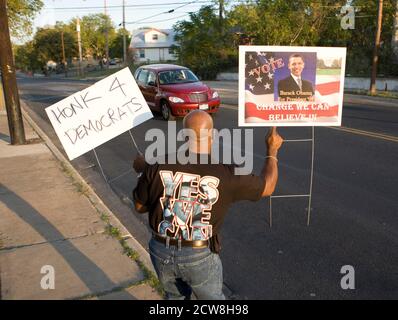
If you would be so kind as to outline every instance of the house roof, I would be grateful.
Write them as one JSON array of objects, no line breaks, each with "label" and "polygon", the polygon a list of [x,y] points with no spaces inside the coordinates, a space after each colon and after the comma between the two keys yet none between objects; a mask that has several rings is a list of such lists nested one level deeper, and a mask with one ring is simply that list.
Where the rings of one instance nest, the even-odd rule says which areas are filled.
[{"label": "house roof", "polygon": [[[171,29],[164,29],[148,28],[144,28],[146,29],[141,29],[133,31],[132,38],[130,45],[130,47],[137,48],[167,48],[177,43],[174,40],[174,31]],[[163,42],[156,42],[146,43],[145,40],[145,34],[151,31],[155,30],[162,33],[166,35],[167,41]]]},{"label": "house roof", "polygon": [[173,30],[171,29],[163,29],[151,28],[147,28],[145,32],[146,33],[150,31],[155,30],[166,35],[168,35],[170,30],[171,31]]}]

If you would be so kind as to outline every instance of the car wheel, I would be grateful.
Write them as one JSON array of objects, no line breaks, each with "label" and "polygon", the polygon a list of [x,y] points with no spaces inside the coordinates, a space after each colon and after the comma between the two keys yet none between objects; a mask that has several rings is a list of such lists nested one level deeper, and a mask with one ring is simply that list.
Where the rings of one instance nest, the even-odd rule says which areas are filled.
[{"label": "car wheel", "polygon": [[167,121],[169,120],[173,120],[176,118],[172,115],[171,110],[166,101],[162,101],[161,106],[161,111],[163,119]]}]

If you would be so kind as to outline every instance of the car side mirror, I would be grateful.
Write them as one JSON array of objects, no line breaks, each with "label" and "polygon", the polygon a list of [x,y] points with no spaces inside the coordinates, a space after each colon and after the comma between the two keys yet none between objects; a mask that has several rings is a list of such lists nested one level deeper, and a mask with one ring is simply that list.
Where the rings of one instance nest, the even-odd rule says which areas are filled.
[{"label": "car side mirror", "polygon": [[153,81],[149,81],[148,84],[150,86],[156,86],[155,82]]}]

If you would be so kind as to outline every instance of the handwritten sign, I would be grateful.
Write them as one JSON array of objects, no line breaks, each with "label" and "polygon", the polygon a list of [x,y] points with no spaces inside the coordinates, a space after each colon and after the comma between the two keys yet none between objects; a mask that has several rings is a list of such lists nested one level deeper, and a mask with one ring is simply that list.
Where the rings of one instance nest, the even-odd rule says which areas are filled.
[{"label": "handwritten sign", "polygon": [[341,122],[344,86],[346,48],[324,47],[250,46],[240,46],[239,59],[239,126],[340,126]]},{"label": "handwritten sign", "polygon": [[144,98],[131,73],[128,67],[123,69],[87,88],[72,95],[46,108],[46,112],[70,160],[71,160],[87,152],[134,127],[153,117],[151,112]]}]

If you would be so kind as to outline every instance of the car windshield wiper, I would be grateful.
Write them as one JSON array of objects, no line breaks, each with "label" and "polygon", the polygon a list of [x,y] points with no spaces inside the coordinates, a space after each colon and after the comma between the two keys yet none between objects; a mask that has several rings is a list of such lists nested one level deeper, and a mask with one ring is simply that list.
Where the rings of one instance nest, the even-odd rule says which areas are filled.
[{"label": "car windshield wiper", "polygon": [[178,82],[172,82],[164,83],[163,85],[179,84],[183,84],[190,83],[199,82],[195,80],[196,81],[192,81]]},{"label": "car windshield wiper", "polygon": [[190,83],[199,82],[197,81],[186,81],[182,82],[177,82],[173,84],[183,84]]}]

